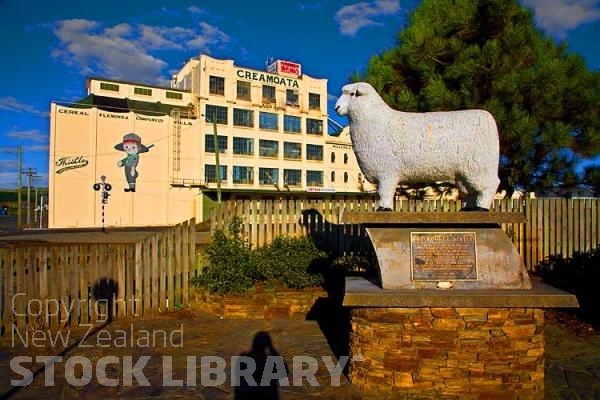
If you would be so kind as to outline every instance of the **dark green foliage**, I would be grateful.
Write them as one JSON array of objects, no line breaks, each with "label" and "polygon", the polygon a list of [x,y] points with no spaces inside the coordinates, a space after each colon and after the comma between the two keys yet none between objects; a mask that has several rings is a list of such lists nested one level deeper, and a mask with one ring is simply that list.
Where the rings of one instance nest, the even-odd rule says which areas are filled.
[{"label": "dark green foliage", "polygon": [[271,244],[258,249],[252,250],[245,241],[240,222],[237,218],[229,226],[227,232],[218,229],[213,235],[212,240],[205,251],[209,265],[203,269],[202,274],[192,279],[192,284],[204,288],[213,293],[242,293],[253,289],[256,283],[261,282],[270,287],[282,287],[298,289],[320,286],[323,282],[323,274],[328,262],[326,253],[317,249],[312,239],[307,237],[293,238],[280,236],[275,238]]},{"label": "dark green foliage", "polygon": [[584,173],[584,184],[596,197],[600,196],[600,167],[594,166],[596,167],[589,167],[585,168]]},{"label": "dark green foliage", "polygon": [[196,286],[205,288],[209,291],[215,293],[239,293],[246,292],[251,289],[254,283],[255,274],[252,262],[252,252],[245,242],[239,219],[235,219],[229,226],[227,231],[221,230],[216,230],[212,237],[211,243],[206,247],[205,251],[208,261],[208,265],[203,269],[202,274],[196,277],[192,278],[192,283]]},{"label": "dark green foliage", "polygon": [[256,251],[256,260],[257,270],[262,279],[268,282],[275,282],[289,288],[299,289],[318,286],[323,283],[323,273],[327,263],[327,254],[316,247],[312,239],[308,237],[300,237],[296,238],[281,236],[274,238],[272,243]]},{"label": "dark green foliage", "polygon": [[476,108],[485,109],[493,114],[499,126],[501,157],[499,171],[502,189],[539,190],[576,185],[579,181],[573,170],[578,160],[596,155],[600,150],[600,73],[589,71],[581,57],[570,53],[566,44],[558,44],[534,27],[531,13],[516,0],[423,0],[411,15],[410,24],[398,34],[399,45],[371,59],[364,76],[354,76],[353,80],[364,80],[371,83],[391,107],[405,111],[444,111]]},{"label": "dark green foliage", "polygon": [[600,291],[597,286],[600,281],[600,247],[586,252],[575,252],[571,258],[566,258],[561,255],[554,255],[549,257],[538,265],[536,269],[536,274],[542,277],[543,281],[551,285],[569,292],[576,295],[581,307],[579,313],[585,318],[600,322],[600,311],[597,306],[600,302]]}]

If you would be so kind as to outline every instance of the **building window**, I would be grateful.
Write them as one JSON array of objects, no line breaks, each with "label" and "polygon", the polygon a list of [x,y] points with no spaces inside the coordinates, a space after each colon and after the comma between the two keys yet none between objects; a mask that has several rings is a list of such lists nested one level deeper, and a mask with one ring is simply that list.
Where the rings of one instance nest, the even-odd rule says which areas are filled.
[{"label": "building window", "polygon": [[227,107],[221,106],[209,105],[207,104],[205,108],[205,116],[210,123],[215,122],[218,124],[228,124],[228,111]]},{"label": "building window", "polygon": [[183,94],[181,93],[167,91],[166,94],[166,98],[169,99],[182,100],[183,98]]},{"label": "building window", "polygon": [[301,159],[302,156],[301,151],[301,143],[284,142],[284,158],[291,159]]},{"label": "building window", "polygon": [[299,107],[299,94],[298,90],[292,89],[287,89],[286,92],[286,105],[295,107]]},{"label": "building window", "polygon": [[295,186],[300,186],[301,184],[301,170],[295,169],[284,169],[284,185]]},{"label": "building window", "polygon": [[103,90],[119,92],[119,85],[110,83],[101,82],[100,85],[100,89]]},{"label": "building window", "polygon": [[253,167],[247,166],[233,166],[233,184],[253,184]]},{"label": "building window", "polygon": [[309,109],[314,110],[319,110],[320,108],[320,95],[315,93],[309,93]]},{"label": "building window", "polygon": [[274,158],[278,157],[278,141],[270,140],[265,140],[261,139],[260,141],[259,139],[259,156],[264,157],[274,157]]},{"label": "building window", "polygon": [[215,95],[224,95],[225,81],[226,80],[222,77],[213,76],[209,76],[209,93]]},{"label": "building window", "polygon": [[332,183],[335,182],[335,171],[332,171],[331,174],[331,181]]},{"label": "building window", "polygon": [[343,160],[344,164],[347,164],[348,162],[348,155],[349,154],[345,153],[344,154]]},{"label": "building window", "polygon": [[259,184],[264,185],[274,185],[278,183],[278,169],[276,168],[259,168]]},{"label": "building window", "polygon": [[344,172],[344,176],[343,180],[344,178],[344,183],[347,183],[348,181],[348,173],[346,172]]},{"label": "building window", "polygon": [[[206,183],[215,183],[217,182],[216,175],[216,165],[205,164],[205,175],[204,179]],[[227,180],[227,167],[224,165],[220,165],[219,171],[220,173],[220,178],[221,182],[226,182]]]},{"label": "building window", "polygon": [[274,130],[278,130],[278,115],[274,113],[263,112],[259,112],[259,128],[261,129]]},{"label": "building window", "polygon": [[152,89],[138,87],[134,87],[134,94],[138,95],[151,96],[152,96]]},{"label": "building window", "polygon": [[323,161],[323,146],[320,145],[308,144],[306,146],[306,156],[307,160],[312,160]]},{"label": "building window", "polygon": [[245,100],[250,101],[251,99],[251,86],[250,82],[244,81],[239,81],[238,79],[237,84],[237,99],[240,100]]},{"label": "building window", "polygon": [[233,153],[239,155],[254,155],[253,146],[253,138],[249,138],[233,137]]},{"label": "building window", "polygon": [[233,108],[233,123],[235,126],[252,127],[254,126],[254,114],[253,110],[248,110]]},{"label": "building window", "polygon": [[275,103],[275,93],[276,91],[274,86],[267,85],[263,85],[262,88],[262,102],[266,104],[270,104]]},{"label": "building window", "polygon": [[301,118],[299,117],[294,116],[284,115],[284,130],[285,132],[289,132],[300,133],[301,131]]},{"label": "building window", "polygon": [[[205,152],[210,153],[214,153],[215,151],[214,140],[214,135],[212,134],[206,134],[205,137]],[[219,153],[226,153],[227,151],[227,136],[223,136],[219,135],[218,137],[218,141]]]},{"label": "building window", "polygon": [[323,133],[323,125],[322,120],[319,120],[307,118],[306,121],[306,133],[309,134],[322,135]]},{"label": "building window", "polygon": [[331,163],[335,163],[336,156],[335,152],[331,152]]},{"label": "building window", "polygon": [[323,171],[319,171],[307,170],[306,174],[307,178],[307,186],[320,187],[324,186],[323,185]]}]

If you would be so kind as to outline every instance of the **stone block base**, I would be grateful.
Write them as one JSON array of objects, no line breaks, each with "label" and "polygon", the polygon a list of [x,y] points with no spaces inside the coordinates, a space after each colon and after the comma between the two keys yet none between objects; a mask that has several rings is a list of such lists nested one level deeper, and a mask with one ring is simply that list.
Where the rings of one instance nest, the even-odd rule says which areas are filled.
[{"label": "stone block base", "polygon": [[192,307],[200,310],[228,318],[251,319],[306,319],[309,313],[319,313],[318,301],[327,299],[327,292],[318,288],[311,289],[280,291],[269,291],[253,292],[236,295],[229,294],[225,295],[212,294],[200,291],[196,292]]},{"label": "stone block base", "polygon": [[351,309],[350,360],[349,377],[352,384],[369,393],[377,393],[379,398],[436,399],[544,399],[544,359],[543,308],[434,308],[430,307],[396,308],[365,307]]}]

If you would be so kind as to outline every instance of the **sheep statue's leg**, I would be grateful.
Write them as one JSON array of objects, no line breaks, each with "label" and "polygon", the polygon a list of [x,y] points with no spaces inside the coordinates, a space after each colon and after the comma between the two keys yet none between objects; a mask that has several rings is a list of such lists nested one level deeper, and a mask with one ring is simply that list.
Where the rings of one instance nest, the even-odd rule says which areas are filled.
[{"label": "sheep statue's leg", "polygon": [[462,179],[457,179],[456,183],[463,205],[460,210],[464,212],[473,211],[488,211],[489,204],[487,208],[480,205],[484,204],[480,199],[482,191],[479,187],[476,187]]},{"label": "sheep statue's leg", "polygon": [[377,211],[393,211],[393,206],[395,191],[396,193],[397,180],[387,178],[379,180],[378,189],[378,193],[380,197],[379,206]]},{"label": "sheep statue's leg", "polygon": [[495,176],[492,178],[490,178],[490,183],[486,184],[479,192],[476,199],[476,209],[486,211],[490,208],[493,203],[499,183],[499,179]]},{"label": "sheep statue's leg", "polygon": [[[461,198],[464,200],[465,204],[461,211],[489,211],[494,199],[499,182],[498,177],[494,176],[485,181],[474,184],[461,182],[459,186],[459,190],[461,194]],[[463,194],[463,190],[466,190],[466,194]]]},{"label": "sheep statue's leg", "polygon": [[473,189],[466,184],[462,179],[457,178],[455,182],[458,190],[461,201],[463,203],[460,211],[475,211],[476,205],[476,194],[473,193]]}]

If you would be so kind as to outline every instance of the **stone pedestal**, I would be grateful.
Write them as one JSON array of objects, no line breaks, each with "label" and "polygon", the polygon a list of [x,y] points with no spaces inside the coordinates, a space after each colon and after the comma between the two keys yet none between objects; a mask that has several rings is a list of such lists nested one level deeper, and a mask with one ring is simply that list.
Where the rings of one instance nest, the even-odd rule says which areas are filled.
[{"label": "stone pedestal", "polygon": [[544,399],[544,358],[543,307],[578,307],[577,300],[574,296],[535,281],[531,290],[385,290],[362,278],[347,278],[344,305],[351,308],[350,362],[349,375],[351,383],[380,398],[457,399]]},{"label": "stone pedestal", "polygon": [[579,307],[575,296],[538,282],[532,283],[515,247],[502,230],[500,223],[524,223],[522,214],[470,212],[448,213],[400,213],[380,212],[344,214],[344,223],[362,223],[370,237],[377,255],[380,271],[380,282],[371,282],[361,278],[347,278],[343,305],[351,309],[350,362],[349,377],[354,385],[381,398],[440,399],[544,399],[544,358],[543,309],[549,307]]}]

